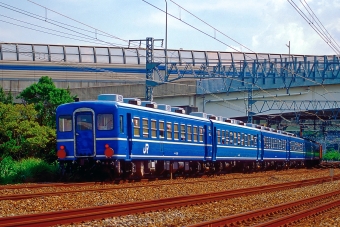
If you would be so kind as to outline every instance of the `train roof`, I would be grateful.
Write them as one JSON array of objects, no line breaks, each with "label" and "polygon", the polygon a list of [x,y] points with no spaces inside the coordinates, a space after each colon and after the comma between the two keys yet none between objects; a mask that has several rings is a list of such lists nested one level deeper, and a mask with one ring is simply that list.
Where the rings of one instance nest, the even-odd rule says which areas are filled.
[{"label": "train roof", "polygon": [[69,109],[70,105],[80,108],[85,104],[88,108],[94,108],[100,106],[116,106],[117,108],[122,107],[136,109],[136,110],[151,111],[157,113],[189,119],[193,119],[205,122],[213,122],[219,124],[242,128],[244,129],[263,132],[268,133],[281,135],[287,137],[294,137],[298,139],[303,139],[295,136],[294,134],[283,131],[278,130],[260,125],[249,123],[244,123],[238,120],[226,118],[219,116],[214,116],[214,115],[201,112],[194,112],[190,114],[185,114],[182,108],[178,107],[171,107],[170,105],[162,104],[158,104],[154,102],[148,101],[142,101],[137,98],[123,98],[123,96],[115,94],[103,94],[98,96],[98,100],[87,101],[83,101],[70,103],[60,105],[57,109]]}]

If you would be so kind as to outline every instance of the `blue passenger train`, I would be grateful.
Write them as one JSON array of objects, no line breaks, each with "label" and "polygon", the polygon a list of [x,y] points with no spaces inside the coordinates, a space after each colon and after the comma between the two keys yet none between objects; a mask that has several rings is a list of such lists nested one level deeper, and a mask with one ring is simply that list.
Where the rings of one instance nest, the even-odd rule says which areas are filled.
[{"label": "blue passenger train", "polygon": [[321,158],[321,146],[317,143],[297,137],[293,134],[254,124],[244,123],[240,121],[218,117],[199,112],[185,114],[183,109],[134,99],[123,99],[122,95],[110,94],[98,95],[98,101],[82,101],[60,105],[57,109],[57,154],[59,162],[63,165],[67,163],[74,163],[82,165],[100,162],[111,166],[117,176],[137,176],[141,177],[147,174],[167,174],[171,173],[190,174],[212,173],[230,171],[237,169],[248,171],[271,168],[288,168],[292,166],[314,165],[318,164]]}]

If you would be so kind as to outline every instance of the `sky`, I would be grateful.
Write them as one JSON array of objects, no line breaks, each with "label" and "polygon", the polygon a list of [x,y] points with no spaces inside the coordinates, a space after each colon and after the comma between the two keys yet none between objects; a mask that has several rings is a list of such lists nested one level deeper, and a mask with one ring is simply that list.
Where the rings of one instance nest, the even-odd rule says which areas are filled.
[{"label": "sky", "polygon": [[[217,51],[233,51],[288,54],[290,49],[290,54],[319,55],[332,55],[336,53],[317,33],[293,7],[287,0],[263,0],[259,1],[251,0],[155,0],[82,0],[0,0],[0,42],[15,43],[84,45],[95,46],[128,46],[128,40],[143,40],[147,37],[167,40],[167,49],[173,49]],[[340,0],[293,0],[308,16],[316,25],[316,19],[309,15],[302,5],[307,3],[330,35],[334,39],[333,43],[340,43]],[[161,48],[162,41],[155,41],[156,48]],[[168,15],[166,24],[166,14],[160,10],[166,10],[166,4]],[[290,48],[286,47],[290,41]]]}]

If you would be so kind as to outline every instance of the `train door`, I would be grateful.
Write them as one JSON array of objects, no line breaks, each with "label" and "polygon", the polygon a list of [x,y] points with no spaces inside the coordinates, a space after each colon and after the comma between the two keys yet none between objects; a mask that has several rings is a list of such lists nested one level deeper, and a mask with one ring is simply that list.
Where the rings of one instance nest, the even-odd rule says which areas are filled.
[{"label": "train door", "polygon": [[[211,151],[212,161],[216,161],[217,145],[217,135],[216,131],[217,131],[216,127],[213,127],[212,129],[212,133],[209,134],[212,134],[211,139],[213,141],[212,145],[213,144]],[[208,150],[210,150],[210,147],[208,147]]]},{"label": "train door", "polygon": [[74,125],[75,123],[74,131],[75,135],[74,136],[75,156],[78,157],[93,157],[96,155],[95,134],[95,127],[94,112],[92,109],[86,108],[81,108],[83,109],[76,110],[74,113]]},{"label": "train door", "polygon": [[263,161],[264,155],[264,146],[263,137],[262,133],[258,133],[257,136],[256,141],[257,139],[257,147],[256,145],[257,151],[257,160],[262,161]]},{"label": "train door", "polygon": [[127,141],[128,145],[127,147],[128,151],[127,149],[126,159],[129,160],[131,159],[132,147],[132,138],[133,122],[132,118],[131,113],[127,113]]},{"label": "train door", "polygon": [[290,160],[290,156],[291,158],[290,153],[290,140],[286,139],[285,142],[286,140],[286,158],[289,162]]},{"label": "train door", "polygon": [[205,156],[204,160],[205,158],[210,156],[210,153],[212,153],[212,160],[216,160],[216,152],[212,152],[212,148],[213,149],[211,145],[213,144],[212,142],[212,138],[211,127],[212,126],[206,125],[204,127],[205,136],[204,134],[205,140],[204,138],[205,142]]},{"label": "train door", "polygon": [[164,155],[164,146],[165,130],[165,124],[164,120],[159,120],[158,125],[159,123],[158,127],[159,135],[159,146],[160,144],[159,150],[160,148],[160,153]]}]

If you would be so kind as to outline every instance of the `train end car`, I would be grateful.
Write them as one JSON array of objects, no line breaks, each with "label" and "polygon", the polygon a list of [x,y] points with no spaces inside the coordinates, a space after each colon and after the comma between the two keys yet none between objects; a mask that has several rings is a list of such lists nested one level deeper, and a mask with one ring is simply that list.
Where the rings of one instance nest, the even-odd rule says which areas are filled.
[{"label": "train end car", "polygon": [[179,171],[186,172],[200,172],[203,168],[203,163],[212,159],[211,133],[210,122],[207,118],[183,114],[183,110],[174,109],[173,113],[170,108],[157,108],[157,103],[143,102],[131,100],[127,103],[123,102],[123,98],[118,95],[100,95],[96,101],[86,101],[70,103],[62,105],[57,108],[57,152],[58,160],[62,165],[73,163],[80,165],[91,164],[99,162],[112,166],[116,175],[131,175],[142,176],[153,173],[166,173]]}]

